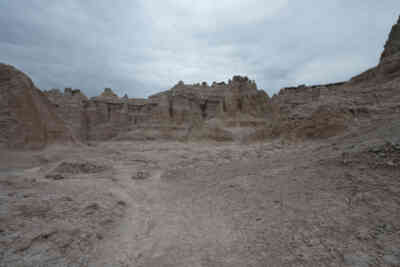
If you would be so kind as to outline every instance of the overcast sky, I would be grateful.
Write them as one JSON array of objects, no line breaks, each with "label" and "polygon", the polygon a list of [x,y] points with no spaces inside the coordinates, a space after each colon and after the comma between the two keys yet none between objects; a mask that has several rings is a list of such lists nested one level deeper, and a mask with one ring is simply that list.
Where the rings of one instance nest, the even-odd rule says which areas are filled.
[{"label": "overcast sky", "polygon": [[131,97],[146,97],[161,90],[166,90],[182,79],[185,83],[224,81],[237,74],[248,76],[271,95],[283,87],[301,84],[313,84],[345,80],[377,64],[380,54],[391,27],[397,20],[400,10],[400,0],[331,0],[327,1],[305,0],[151,0],[70,0],[66,1],[46,0],[1,0],[0,5],[0,62],[14,65],[28,74],[40,89],[73,87],[82,89],[88,96],[98,95],[104,87],[111,87],[120,95],[126,93]]}]

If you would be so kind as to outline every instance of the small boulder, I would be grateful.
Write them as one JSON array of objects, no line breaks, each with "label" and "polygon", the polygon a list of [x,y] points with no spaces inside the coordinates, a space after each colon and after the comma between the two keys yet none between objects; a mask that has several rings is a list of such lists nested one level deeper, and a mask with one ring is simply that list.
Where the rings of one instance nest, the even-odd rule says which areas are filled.
[{"label": "small boulder", "polygon": [[66,178],[61,174],[57,173],[50,173],[52,174],[48,174],[44,177],[47,179],[56,180],[62,180]]},{"label": "small boulder", "polygon": [[133,178],[131,179],[136,180],[142,180],[146,179],[150,177],[150,174],[147,172],[143,171],[139,171],[131,177]]}]

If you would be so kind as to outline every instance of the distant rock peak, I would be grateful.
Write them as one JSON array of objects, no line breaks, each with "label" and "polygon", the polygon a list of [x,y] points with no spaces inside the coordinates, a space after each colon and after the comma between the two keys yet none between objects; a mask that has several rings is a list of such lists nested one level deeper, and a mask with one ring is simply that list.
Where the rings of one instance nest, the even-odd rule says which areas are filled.
[{"label": "distant rock peak", "polygon": [[227,84],[225,81],[219,82],[214,81],[211,85],[204,81],[202,83],[186,84],[182,81],[180,81],[174,86],[166,92],[186,91],[191,91],[194,93],[200,93],[205,90],[210,92],[212,91],[218,94],[222,93],[225,91],[253,92],[258,91],[257,86],[255,81],[250,79],[246,76],[236,75],[229,79]]},{"label": "distant rock peak", "polygon": [[63,94],[60,89],[56,88],[54,88],[47,91],[44,91],[44,92],[47,96],[48,97],[52,98],[63,97],[69,97],[83,99],[88,99],[86,95],[79,89],[65,88]]},{"label": "distant rock peak", "polygon": [[400,52],[400,15],[399,18],[397,22],[392,28],[387,41],[385,45],[385,48],[381,56],[381,61],[384,59]]},{"label": "distant rock peak", "polygon": [[105,88],[103,92],[100,96],[102,97],[113,98],[118,98],[118,97],[113,91],[111,88]]}]

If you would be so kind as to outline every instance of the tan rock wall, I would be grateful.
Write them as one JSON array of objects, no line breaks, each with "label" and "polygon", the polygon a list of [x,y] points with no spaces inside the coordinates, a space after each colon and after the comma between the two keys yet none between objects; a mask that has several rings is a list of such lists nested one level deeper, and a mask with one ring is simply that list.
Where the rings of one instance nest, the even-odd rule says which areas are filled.
[{"label": "tan rock wall", "polygon": [[57,114],[56,109],[48,99],[45,94],[35,87],[30,78],[12,66],[0,64],[0,130],[1,134],[0,141],[5,146],[11,148],[39,148],[51,143],[58,142],[70,142],[74,141],[73,135],[63,121]]},{"label": "tan rock wall", "polygon": [[46,92],[49,99],[57,108],[57,112],[78,137],[82,140],[105,140],[116,138],[124,132],[146,130],[162,132],[162,136],[174,136],[167,133],[177,131],[173,129],[178,126],[180,139],[183,132],[198,126],[210,119],[217,117],[230,117],[240,113],[247,114],[257,117],[263,116],[268,110],[267,105],[268,97],[266,93],[258,90],[255,82],[251,81],[246,77],[235,76],[229,83],[214,83],[211,87],[205,84],[185,85],[182,81],[169,90],[152,96],[147,99],[130,99],[126,97],[120,98],[110,89],[106,89],[100,96],[88,99],[78,90],[66,89],[64,94],[57,90],[53,90]]}]

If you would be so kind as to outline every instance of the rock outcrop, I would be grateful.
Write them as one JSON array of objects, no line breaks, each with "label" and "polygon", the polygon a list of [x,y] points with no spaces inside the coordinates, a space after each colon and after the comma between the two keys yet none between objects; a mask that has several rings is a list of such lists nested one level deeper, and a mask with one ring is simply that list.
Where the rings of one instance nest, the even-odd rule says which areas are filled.
[{"label": "rock outcrop", "polygon": [[208,86],[206,83],[190,85],[180,82],[169,90],[151,96],[147,99],[139,99],[124,97],[120,98],[107,87],[100,96],[88,99],[78,90],[65,89],[64,94],[57,90],[51,90],[45,92],[51,102],[56,106],[57,112],[79,139],[83,141],[94,140],[108,140],[113,138],[121,140],[172,139],[185,140],[192,138],[209,138],[213,136],[217,139],[227,139],[214,133],[227,133],[221,128],[244,127],[256,127],[265,124],[265,118],[269,109],[268,101],[269,97],[264,91],[257,89],[257,85],[246,77],[236,76],[227,83],[223,82],[219,83],[214,82],[212,86]]},{"label": "rock outcrop", "polygon": [[393,27],[378,65],[346,82],[322,85],[293,87],[285,88],[271,98],[262,90],[258,89],[256,83],[246,77],[235,76],[227,82],[215,82],[210,86],[206,82],[188,85],[181,81],[169,90],[153,95],[146,99],[130,98],[126,95],[120,99],[109,87],[99,96],[89,99],[79,90],[65,89],[63,93],[58,89],[42,92],[36,88],[28,77],[11,66],[0,65],[0,143],[15,147],[30,145],[39,146],[60,140],[65,141],[76,137],[79,141],[126,140],[145,140],[162,139],[185,140],[211,139],[221,141],[230,140],[257,140],[279,136],[294,139],[331,137],[375,119],[375,115],[386,113],[386,117],[395,116],[399,111],[400,96],[400,23],[400,19]]},{"label": "rock outcrop", "polygon": [[393,26],[390,33],[383,52],[381,55],[381,61],[388,57],[392,56],[396,54],[400,53],[400,15],[399,18],[397,22],[397,24],[393,25]]},{"label": "rock outcrop", "polygon": [[100,96],[100,98],[111,99],[118,99],[118,96],[113,92],[111,88],[105,88],[103,92]]},{"label": "rock outcrop", "polygon": [[322,85],[308,86],[303,85],[296,87],[285,88],[271,98],[270,104],[273,111],[270,116],[270,126],[267,130],[266,136],[283,136],[291,138],[324,138],[333,136],[363,125],[369,125],[372,121],[377,124],[380,116],[384,113],[386,118],[395,117],[400,111],[400,96],[399,92],[400,88],[400,19],[393,27],[378,65],[346,82]]},{"label": "rock outcrop", "polygon": [[0,145],[12,148],[40,148],[47,144],[57,142],[66,142],[73,141],[73,136],[68,128],[63,121],[57,115],[56,109],[45,95],[38,89],[34,85],[31,79],[26,75],[12,66],[4,64],[0,64]]},{"label": "rock outcrop", "polygon": [[389,79],[395,78],[400,75],[400,16],[398,22],[393,26],[385,45],[384,50],[381,55],[379,63],[376,67],[370,69],[352,78],[351,81],[356,83],[359,82],[369,81],[377,83],[381,83]]},{"label": "rock outcrop", "polygon": [[59,118],[61,118],[71,130],[74,136],[81,140],[86,140],[88,132],[88,126],[87,119],[85,115],[85,111],[84,106],[88,98],[78,89],[65,88],[64,92],[62,92],[58,89],[52,89],[48,91],[44,91],[44,93],[53,105]]}]

